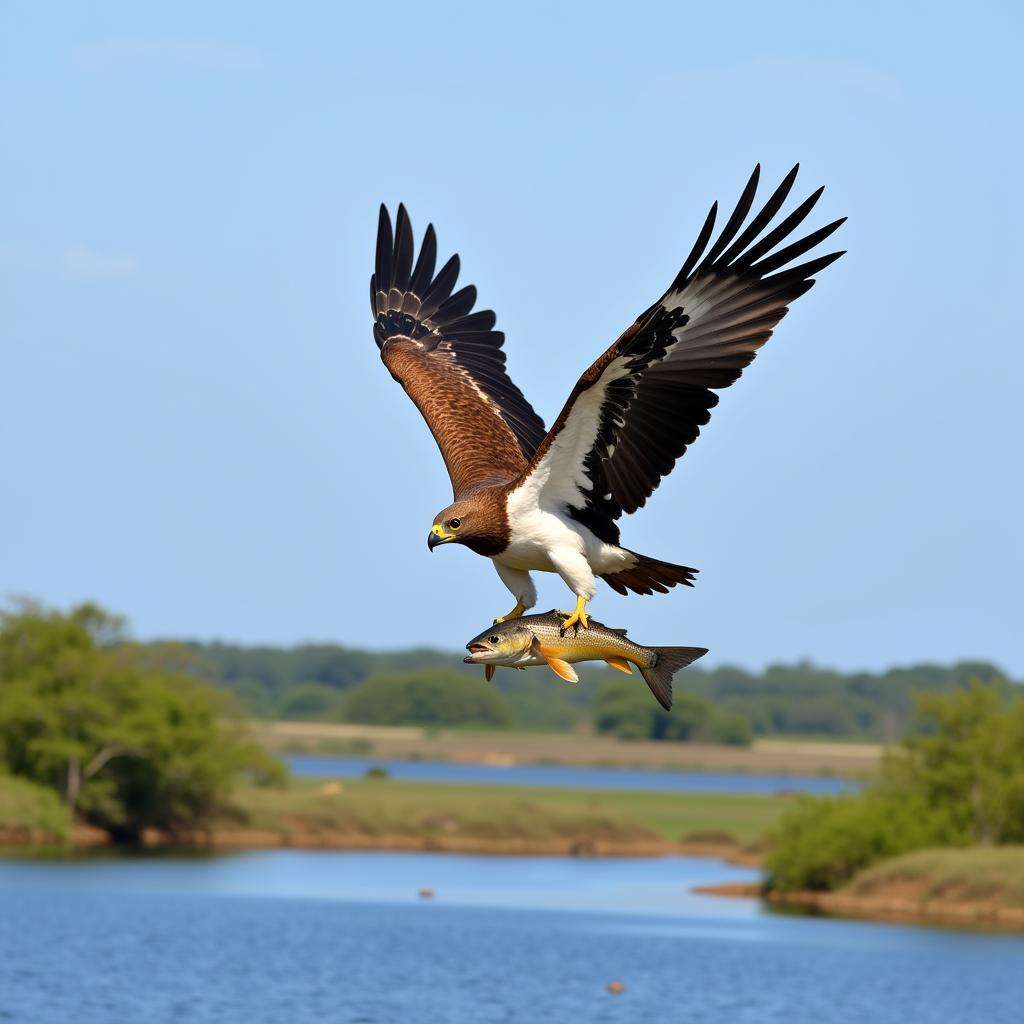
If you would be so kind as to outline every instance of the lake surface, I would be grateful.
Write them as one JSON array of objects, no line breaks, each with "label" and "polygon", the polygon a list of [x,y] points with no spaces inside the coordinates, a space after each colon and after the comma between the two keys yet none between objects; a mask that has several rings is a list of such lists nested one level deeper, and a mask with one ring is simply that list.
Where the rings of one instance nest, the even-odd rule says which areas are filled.
[{"label": "lake surface", "polygon": [[[753,902],[692,895],[695,883],[752,879],[755,873],[696,858],[603,859],[481,857],[429,854],[270,851],[213,857],[142,857],[0,861],[0,1020],[28,1024],[178,1024],[486,1024],[681,1021],[709,1024],[974,1024],[1019,1024],[1024,1003],[1024,938],[764,914]],[[436,889],[433,901],[416,897],[421,885]],[[607,994],[611,979],[624,983],[624,995]]]},{"label": "lake surface", "polygon": [[583,767],[564,765],[524,765],[502,766],[432,761],[411,761],[350,757],[328,757],[293,755],[284,758],[295,775],[343,778],[362,777],[370,767],[384,767],[395,779],[469,784],[695,792],[716,792],[754,794],[771,794],[782,792],[833,794],[857,789],[857,783],[845,779],[819,776],[761,775],[737,773],[690,772],[604,767]]}]

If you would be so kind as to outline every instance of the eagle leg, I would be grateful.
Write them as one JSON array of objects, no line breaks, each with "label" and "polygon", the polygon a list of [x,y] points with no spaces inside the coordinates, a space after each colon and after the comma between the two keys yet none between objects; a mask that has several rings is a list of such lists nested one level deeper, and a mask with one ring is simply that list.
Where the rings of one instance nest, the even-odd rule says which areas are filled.
[{"label": "eagle leg", "polygon": [[505,615],[495,619],[493,624],[498,624],[509,620],[517,618],[522,616],[526,609],[526,607],[518,597],[515,608]]},{"label": "eagle leg", "polygon": [[581,624],[584,629],[589,628],[589,621],[586,609],[587,603],[587,599],[581,595],[578,595],[575,610],[566,618],[561,627],[562,633],[573,627],[578,628]]}]

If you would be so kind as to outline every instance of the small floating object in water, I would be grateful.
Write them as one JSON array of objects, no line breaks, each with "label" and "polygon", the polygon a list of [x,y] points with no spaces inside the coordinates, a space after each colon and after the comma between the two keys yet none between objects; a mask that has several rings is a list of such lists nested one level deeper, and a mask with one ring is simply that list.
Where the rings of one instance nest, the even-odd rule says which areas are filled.
[{"label": "small floating object in water", "polygon": [[422,887],[418,890],[418,894],[421,899],[432,899],[435,895],[435,890],[430,887]]},{"label": "small floating object in water", "polygon": [[616,995],[624,993],[624,984],[617,980],[613,980],[607,984],[607,991],[611,994],[616,994]]}]

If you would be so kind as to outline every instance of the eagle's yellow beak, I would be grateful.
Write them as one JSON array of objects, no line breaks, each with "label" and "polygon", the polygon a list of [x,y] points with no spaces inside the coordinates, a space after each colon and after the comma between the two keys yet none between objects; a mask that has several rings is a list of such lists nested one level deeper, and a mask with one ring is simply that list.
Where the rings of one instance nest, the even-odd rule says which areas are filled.
[{"label": "eagle's yellow beak", "polygon": [[451,532],[445,531],[441,525],[437,524],[431,528],[431,532],[428,536],[428,549],[433,550],[437,545],[449,542],[455,539],[456,535]]}]

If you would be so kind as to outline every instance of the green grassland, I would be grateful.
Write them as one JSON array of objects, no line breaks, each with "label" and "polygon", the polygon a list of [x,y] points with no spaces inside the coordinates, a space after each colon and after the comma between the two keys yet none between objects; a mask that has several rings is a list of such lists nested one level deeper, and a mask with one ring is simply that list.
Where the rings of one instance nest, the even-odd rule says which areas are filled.
[{"label": "green grassland", "polygon": [[855,896],[872,896],[900,887],[913,889],[916,898],[951,903],[993,903],[998,905],[1024,908],[1024,847],[1019,846],[921,850],[885,861],[858,874],[844,891]]},{"label": "green grassland", "polygon": [[491,787],[380,780],[357,780],[334,784],[320,780],[296,780],[286,790],[248,789],[241,791],[238,801],[246,828],[280,834],[318,834],[334,836],[484,839],[498,841],[543,841],[573,837],[595,841],[675,843],[702,838],[741,844],[751,843],[778,820],[787,802],[781,798],[759,796],[579,790],[529,787]]}]

